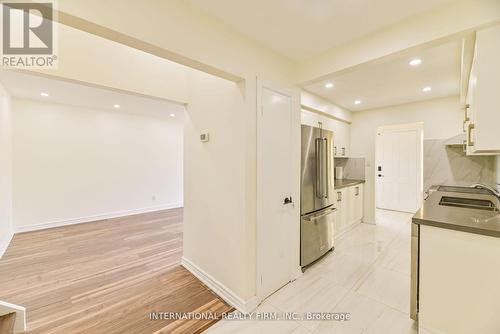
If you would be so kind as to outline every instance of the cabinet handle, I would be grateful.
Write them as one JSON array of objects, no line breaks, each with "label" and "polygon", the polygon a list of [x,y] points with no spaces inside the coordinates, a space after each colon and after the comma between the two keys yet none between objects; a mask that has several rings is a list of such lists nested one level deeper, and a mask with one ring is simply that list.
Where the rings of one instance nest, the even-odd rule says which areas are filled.
[{"label": "cabinet handle", "polygon": [[475,126],[473,123],[470,123],[468,126],[467,143],[467,145],[471,147],[474,146],[474,142],[471,139],[472,130],[476,127]]},{"label": "cabinet handle", "polygon": [[342,151],[342,156],[345,156],[346,152],[345,154],[345,149],[343,146]]},{"label": "cabinet handle", "polygon": [[356,187],[355,190],[356,190],[355,195],[356,196],[360,195],[359,194],[359,187]]},{"label": "cabinet handle", "polygon": [[341,192],[337,192],[337,202],[343,201],[342,200],[342,193]]},{"label": "cabinet handle", "polygon": [[464,122],[467,122],[471,119],[468,116],[468,109],[470,108],[470,104],[465,104],[464,109],[463,107],[464,111]]},{"label": "cabinet handle", "polygon": [[467,153],[467,141],[465,140],[463,140],[463,152],[466,153]]},{"label": "cabinet handle", "polygon": [[335,145],[334,150],[334,154],[336,157],[337,153],[337,148]]}]

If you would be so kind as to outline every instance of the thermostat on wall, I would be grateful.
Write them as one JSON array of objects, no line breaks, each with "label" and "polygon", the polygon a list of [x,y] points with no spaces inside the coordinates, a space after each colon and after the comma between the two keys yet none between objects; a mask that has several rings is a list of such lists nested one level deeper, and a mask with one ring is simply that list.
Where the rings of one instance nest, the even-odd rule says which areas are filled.
[{"label": "thermostat on wall", "polygon": [[209,140],[209,133],[204,133],[200,135],[200,138],[201,142],[208,142]]}]

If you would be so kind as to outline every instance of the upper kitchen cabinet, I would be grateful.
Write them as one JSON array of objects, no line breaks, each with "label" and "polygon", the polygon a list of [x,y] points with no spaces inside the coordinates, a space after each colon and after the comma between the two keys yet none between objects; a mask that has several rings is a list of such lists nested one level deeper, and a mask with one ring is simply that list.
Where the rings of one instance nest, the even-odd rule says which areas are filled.
[{"label": "upper kitchen cabinet", "polygon": [[[473,55],[469,75],[462,73],[463,77],[466,76],[467,82],[464,103],[464,132],[466,132],[466,141],[465,139],[466,150],[468,155],[490,154],[500,154],[500,137],[498,133],[500,121],[500,105],[498,101],[500,89],[500,25],[477,31],[476,36],[475,43],[473,43]],[[467,57],[462,55],[463,62],[467,62]],[[464,44],[464,51],[468,46]],[[463,65],[463,70],[467,67]],[[469,41],[469,45],[473,42]],[[467,38],[464,42],[467,43]]]},{"label": "upper kitchen cabinet", "polygon": [[317,95],[304,91],[301,94],[301,104],[302,108],[301,119],[301,123],[306,125],[318,127],[320,122],[323,128],[334,132],[333,154],[335,158],[347,157],[349,156],[350,140],[350,130],[352,115],[350,111],[338,106],[327,100]]},{"label": "upper kitchen cabinet", "polygon": [[301,124],[318,127],[320,122],[323,128],[327,130],[332,131],[334,134],[333,153],[335,158],[345,157],[347,158],[349,153],[350,139],[350,124],[344,121],[339,120],[325,116],[316,112],[312,111],[308,108],[309,109],[303,109],[301,115]]},{"label": "upper kitchen cabinet", "polygon": [[334,132],[335,136],[334,143],[334,157],[348,157],[349,153],[350,141],[350,125],[344,122],[340,121],[335,121],[335,126],[336,130]]}]

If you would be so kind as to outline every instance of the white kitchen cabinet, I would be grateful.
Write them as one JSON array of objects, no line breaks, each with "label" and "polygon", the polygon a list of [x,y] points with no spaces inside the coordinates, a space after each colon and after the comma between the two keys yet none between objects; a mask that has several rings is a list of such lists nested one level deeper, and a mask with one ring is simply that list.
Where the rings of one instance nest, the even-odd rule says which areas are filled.
[{"label": "white kitchen cabinet", "polygon": [[348,157],[349,153],[350,139],[350,125],[346,123],[339,121],[335,121],[334,140],[334,157]]},{"label": "white kitchen cabinet", "polygon": [[331,118],[326,117],[308,110],[302,110],[301,115],[301,124],[318,127],[320,125],[317,123],[321,122],[323,128],[330,131],[334,132],[334,153],[333,151],[335,157],[348,157],[349,153],[350,141],[350,124],[343,121],[338,120]]},{"label": "white kitchen cabinet", "polygon": [[464,334],[473,333],[499,333],[500,321],[498,314],[500,307],[500,268],[497,264],[500,257],[500,238],[481,235],[429,226],[420,225],[419,279],[419,332]]},{"label": "white kitchen cabinet", "polygon": [[336,190],[337,208],[335,223],[335,237],[338,237],[353,227],[353,226],[362,221],[363,215],[363,184],[358,184],[356,185]]},{"label": "white kitchen cabinet", "polygon": [[348,188],[344,188],[342,189],[336,190],[336,197],[337,203],[336,207],[337,209],[336,218],[334,226],[336,238],[341,233],[345,231],[348,226],[348,217],[350,212],[350,208],[348,206],[349,201],[348,198]]},{"label": "white kitchen cabinet", "polygon": [[352,219],[353,222],[356,223],[361,221],[363,217],[363,184],[360,184],[350,188],[351,189],[351,193],[349,198],[353,200]]},{"label": "white kitchen cabinet", "polygon": [[464,109],[464,130],[466,133],[466,151],[468,155],[487,154],[500,154],[500,137],[498,134],[498,126],[500,123],[500,108],[498,102],[498,90],[500,86],[500,64],[498,60],[500,57],[500,25],[477,31],[473,57],[468,86]]}]

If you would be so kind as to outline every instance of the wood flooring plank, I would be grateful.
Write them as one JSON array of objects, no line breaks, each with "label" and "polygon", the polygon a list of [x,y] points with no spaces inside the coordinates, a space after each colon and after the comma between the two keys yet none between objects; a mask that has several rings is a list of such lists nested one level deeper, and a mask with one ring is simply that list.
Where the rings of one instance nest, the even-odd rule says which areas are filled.
[{"label": "wood flooring plank", "polygon": [[200,333],[218,320],[150,320],[149,312],[210,312],[218,315],[234,310],[179,264],[182,254],[182,209],[168,210],[19,234],[16,235],[0,263],[0,299],[27,307],[28,333],[59,334],[78,333],[95,334],[134,333]]},{"label": "wood flooring plank", "polygon": [[16,312],[12,313],[11,313],[0,316],[0,334],[12,334],[14,329],[16,316]]}]

